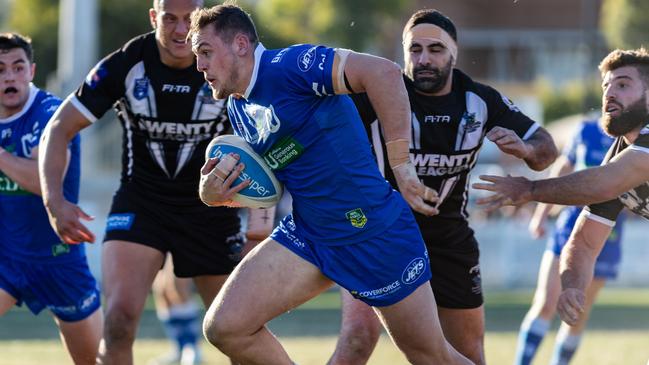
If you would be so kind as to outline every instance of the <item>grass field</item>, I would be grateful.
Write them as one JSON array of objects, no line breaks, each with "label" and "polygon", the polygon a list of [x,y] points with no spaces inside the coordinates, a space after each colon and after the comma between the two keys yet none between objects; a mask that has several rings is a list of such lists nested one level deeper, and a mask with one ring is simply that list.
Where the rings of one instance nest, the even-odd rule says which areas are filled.
[{"label": "grass field", "polygon": [[[645,365],[649,357],[649,290],[631,290],[607,289],[602,294],[599,302],[593,313],[589,329],[575,358],[573,365],[603,365],[632,364]],[[270,323],[270,327],[276,333],[295,361],[302,365],[323,365],[333,350],[339,325],[339,301],[337,293],[329,292]],[[27,311],[21,309],[9,312],[5,317],[0,319],[0,365],[54,365],[71,363],[58,340],[55,326],[45,313],[35,318]],[[492,365],[511,364],[516,341],[517,329],[530,301],[530,292],[492,293],[486,298],[487,324],[486,348],[488,363]],[[134,350],[137,364],[146,364],[147,360],[166,351],[169,345],[162,335],[162,330],[149,306],[142,319],[140,332]],[[384,335],[369,363],[373,365],[391,365],[406,364],[405,358],[399,353],[386,336]],[[227,360],[218,351],[204,344],[205,365],[227,365]],[[535,364],[547,364],[551,354],[554,331],[544,342]]]}]

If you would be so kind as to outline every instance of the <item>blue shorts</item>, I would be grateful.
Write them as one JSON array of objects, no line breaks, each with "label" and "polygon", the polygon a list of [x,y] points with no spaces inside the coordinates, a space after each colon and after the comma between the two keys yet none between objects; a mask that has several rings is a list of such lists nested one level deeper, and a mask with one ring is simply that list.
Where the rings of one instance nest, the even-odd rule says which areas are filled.
[{"label": "blue shorts", "polygon": [[[619,271],[619,265],[621,261],[621,245],[619,239],[609,239],[605,244],[596,260],[594,274],[594,278],[605,279],[613,279],[617,278]],[[552,251],[555,256],[559,257],[563,248],[569,239],[571,232],[568,230],[562,230],[554,233],[548,241],[546,250]]]},{"label": "blue shorts", "polygon": [[409,208],[405,207],[403,212],[394,223],[378,235],[368,240],[346,245],[319,245],[308,241],[297,234],[295,222],[290,214],[283,219],[271,235],[272,239],[278,242],[302,258],[319,268],[324,275],[347,290],[356,298],[372,306],[387,306],[397,303],[415,291],[420,285],[428,283],[431,277],[428,254],[416,222]]},{"label": "blue shorts", "polygon": [[72,322],[85,319],[97,310],[100,306],[100,293],[96,282],[90,271],[86,259],[58,264],[50,262],[27,262],[12,259],[5,256],[0,256],[0,287],[16,299],[19,307],[24,302],[33,314],[37,314],[45,308],[49,308],[56,317],[65,322]]}]

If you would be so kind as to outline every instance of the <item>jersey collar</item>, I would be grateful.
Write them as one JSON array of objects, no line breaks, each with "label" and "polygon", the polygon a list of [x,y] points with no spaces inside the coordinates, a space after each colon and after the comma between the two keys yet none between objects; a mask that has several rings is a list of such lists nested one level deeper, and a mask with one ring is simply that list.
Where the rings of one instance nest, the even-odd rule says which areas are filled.
[{"label": "jersey collar", "polygon": [[264,46],[259,42],[255,50],[254,55],[254,66],[250,82],[245,92],[244,96],[247,100],[251,93],[251,92],[255,85],[259,69],[262,54],[266,50]]},{"label": "jersey collar", "polygon": [[9,123],[14,121],[23,116],[29,109],[33,103],[39,91],[33,83],[30,83],[29,88],[29,96],[27,101],[19,112],[5,119],[0,118],[0,124]]}]

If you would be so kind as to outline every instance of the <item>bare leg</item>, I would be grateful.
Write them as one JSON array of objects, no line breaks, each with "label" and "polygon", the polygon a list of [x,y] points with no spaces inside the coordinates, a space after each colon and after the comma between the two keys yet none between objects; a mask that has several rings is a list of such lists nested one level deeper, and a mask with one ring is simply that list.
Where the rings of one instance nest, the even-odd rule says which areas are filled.
[{"label": "bare leg", "polygon": [[365,303],[352,297],[350,293],[346,290],[341,288],[342,314],[341,332],[336,347],[335,351],[327,365],[363,365],[367,363],[379,339],[381,331],[381,324],[373,309]]},{"label": "bare leg", "polygon": [[97,309],[95,312],[81,321],[69,322],[62,321],[55,317],[55,321],[58,325],[62,341],[64,345],[72,357],[74,364],[79,365],[86,364],[90,365],[95,364],[103,329],[103,315],[101,309]]},{"label": "bare leg", "polygon": [[106,314],[104,332],[105,353],[100,353],[100,363],[107,365],[129,365],[133,363],[132,346],[135,338],[140,317],[151,285],[164,260],[164,253],[147,246],[125,241],[108,241],[104,243],[102,255],[102,265],[104,293],[106,298]]},{"label": "bare leg", "polygon": [[474,364],[454,349],[445,339],[438,317],[435,299],[430,286],[426,283],[422,285],[406,298],[399,302],[390,306],[375,308],[380,314],[382,320],[393,340],[405,355],[410,363],[414,365]]},{"label": "bare leg", "polygon": [[470,309],[454,309],[438,307],[438,313],[442,329],[449,343],[459,352],[468,358],[476,364],[481,365],[485,365],[484,346],[484,309],[482,305],[481,307]]},{"label": "bare leg", "polygon": [[274,336],[265,326],[268,321],[316,296],[332,284],[330,280],[323,276],[317,268],[271,239],[267,239],[248,254],[234,271],[210,307],[204,321],[204,333],[209,341],[232,359],[243,364],[258,365],[288,365],[292,364],[288,355]]}]

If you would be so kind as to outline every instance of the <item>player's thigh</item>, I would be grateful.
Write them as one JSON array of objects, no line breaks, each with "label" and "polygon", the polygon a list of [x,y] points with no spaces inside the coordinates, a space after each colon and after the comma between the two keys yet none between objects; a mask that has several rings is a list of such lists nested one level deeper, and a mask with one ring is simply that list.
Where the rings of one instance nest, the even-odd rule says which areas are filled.
[{"label": "player's thigh", "polygon": [[461,353],[467,353],[470,351],[463,351],[464,349],[468,350],[477,348],[481,350],[483,346],[485,317],[483,306],[467,309],[444,308],[438,306],[438,313],[440,322],[444,333],[449,342]]},{"label": "player's thigh", "polygon": [[103,290],[106,298],[108,312],[115,306],[133,311],[141,311],[156,274],[163,264],[165,257],[164,253],[154,248],[133,242],[121,241],[106,241],[103,246],[102,255]]},{"label": "player's thigh", "polygon": [[535,294],[535,302],[545,302],[551,304],[557,302],[560,291],[559,262],[559,257],[555,255],[552,251],[546,250],[542,257],[537,280],[537,286]]},{"label": "player's thigh", "polygon": [[429,285],[424,284],[419,286],[416,290],[404,299],[392,305],[384,307],[375,307],[382,319],[395,343],[403,350],[408,348],[427,349],[435,351],[446,351],[446,342],[440,324],[435,299]]},{"label": "player's thigh", "polygon": [[76,321],[64,321],[55,316],[54,319],[68,348],[72,351],[77,348],[81,349],[85,348],[98,347],[103,329],[103,314],[100,307],[84,319]]},{"label": "player's thigh", "polygon": [[11,309],[17,302],[16,298],[15,298],[9,293],[5,290],[1,288],[0,289],[0,316],[4,315],[7,311]]},{"label": "player's thigh", "polygon": [[330,286],[332,282],[321,274],[318,268],[295,254],[272,239],[267,239],[246,255],[230,276],[210,307],[206,316],[207,326],[213,325],[216,321],[218,328],[239,333],[252,333],[273,318],[301,304],[315,296]]},{"label": "player's thigh", "polygon": [[345,289],[341,287],[342,326],[341,330],[342,334],[355,335],[348,332],[359,332],[360,334],[369,333],[373,333],[370,331],[379,331],[380,324],[379,319],[372,308],[367,304],[360,300],[355,298]]},{"label": "player's thigh", "polygon": [[[205,307],[209,307],[216,296],[223,286],[226,281],[228,277],[227,275],[201,275],[193,278],[193,281],[200,296],[205,306]],[[177,280],[186,280],[188,279],[181,278]],[[191,280],[187,282],[191,284]],[[187,300],[190,297],[186,296]]]}]

